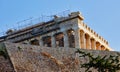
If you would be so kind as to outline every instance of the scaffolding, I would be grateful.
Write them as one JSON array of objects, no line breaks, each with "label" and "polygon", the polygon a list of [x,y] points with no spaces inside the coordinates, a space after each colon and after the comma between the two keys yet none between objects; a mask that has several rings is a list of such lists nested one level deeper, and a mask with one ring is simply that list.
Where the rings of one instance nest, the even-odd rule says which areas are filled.
[{"label": "scaffolding", "polygon": [[47,16],[45,15],[41,15],[40,17],[36,18],[31,17],[27,19],[17,22],[14,27],[8,29],[4,31],[0,31],[0,36],[2,36],[6,35],[6,32],[11,29],[17,31],[17,30],[21,30],[27,27],[37,24],[44,22],[50,21],[54,19],[55,16],[63,17],[67,17],[70,13],[70,10],[66,10],[66,11],[61,12],[54,15]]}]

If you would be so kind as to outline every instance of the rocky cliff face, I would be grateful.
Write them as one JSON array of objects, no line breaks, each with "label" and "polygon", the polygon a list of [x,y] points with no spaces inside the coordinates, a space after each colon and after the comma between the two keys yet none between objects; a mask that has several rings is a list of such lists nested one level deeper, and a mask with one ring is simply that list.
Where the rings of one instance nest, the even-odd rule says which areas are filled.
[{"label": "rocky cliff face", "polygon": [[[80,68],[80,65],[84,63],[88,62],[88,58],[83,58],[85,57],[80,58],[78,53],[76,53],[74,52],[78,49],[72,48],[52,48],[36,46],[22,44],[8,43],[4,43],[5,46],[4,47],[6,50],[9,58],[6,61],[3,56],[0,56],[0,72],[15,72],[13,71],[18,72],[84,72],[85,70],[84,68]],[[108,55],[120,55],[120,53],[116,52],[103,51],[87,50],[82,50],[82,51],[91,53],[92,54],[95,56],[99,55],[103,56]],[[94,69],[92,69],[93,72],[98,72]]]}]

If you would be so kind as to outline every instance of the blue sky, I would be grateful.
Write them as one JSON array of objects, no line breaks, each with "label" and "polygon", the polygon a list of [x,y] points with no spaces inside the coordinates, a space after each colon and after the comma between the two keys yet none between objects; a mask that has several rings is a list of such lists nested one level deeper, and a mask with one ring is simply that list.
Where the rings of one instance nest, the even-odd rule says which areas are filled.
[{"label": "blue sky", "polygon": [[0,0],[0,32],[4,31],[9,28],[16,26],[14,25],[18,26],[17,22],[27,19],[31,17],[36,18],[42,15],[51,15],[56,14],[63,11],[67,10],[74,11],[80,11],[84,17],[84,22],[94,30],[100,35],[104,37],[107,41],[108,40],[110,47],[117,51],[120,51],[120,31],[119,33],[120,29],[120,0]]}]

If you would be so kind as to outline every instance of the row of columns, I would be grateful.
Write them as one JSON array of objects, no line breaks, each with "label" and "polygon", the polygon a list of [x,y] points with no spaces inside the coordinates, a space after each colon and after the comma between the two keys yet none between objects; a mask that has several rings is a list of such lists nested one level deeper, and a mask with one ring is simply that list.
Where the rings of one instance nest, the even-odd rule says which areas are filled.
[{"label": "row of columns", "polygon": [[[63,34],[63,42],[64,42],[64,47],[70,47],[70,45],[71,43],[69,42],[69,35],[68,35],[68,31],[65,31],[61,33]],[[56,42],[55,34],[53,32],[50,37],[51,37],[51,45],[52,47],[56,47],[57,44],[56,43],[58,42]],[[43,37],[42,36],[40,37],[40,41],[39,41],[40,46],[44,46],[44,42],[43,42],[43,39],[42,39]],[[76,38],[80,36],[76,36],[78,33],[74,31],[73,29],[74,33],[76,34],[74,35],[75,41],[80,41]],[[73,44],[75,44],[75,47],[79,47],[80,45],[79,43],[76,43],[74,42]],[[77,30],[76,30],[77,31]],[[75,36],[76,36],[76,37]],[[74,46],[73,47],[74,47]]]},{"label": "row of columns", "polygon": [[[64,45],[63,43],[64,47],[72,47],[86,49],[101,50],[106,50],[105,46],[101,45],[98,41],[95,41],[95,39],[90,37],[90,35],[86,33],[82,30],[78,29],[74,29],[76,30],[72,30],[69,32],[73,34],[73,35],[72,39],[73,37],[72,41],[74,42],[70,42],[70,36],[69,38],[70,34],[69,36],[68,31],[61,32],[63,35],[63,41]],[[51,36],[49,36],[51,39],[50,38],[51,42],[50,40],[51,44],[51,47],[57,47],[57,41],[54,33],[52,32]],[[39,42],[40,46],[44,46],[43,38],[41,35]]]},{"label": "row of columns", "polygon": [[81,30],[80,31],[80,48],[87,49],[100,50],[108,50],[104,47],[106,46],[101,45],[100,42],[94,40],[96,39],[92,38],[91,38],[89,34],[83,32],[85,31]]}]

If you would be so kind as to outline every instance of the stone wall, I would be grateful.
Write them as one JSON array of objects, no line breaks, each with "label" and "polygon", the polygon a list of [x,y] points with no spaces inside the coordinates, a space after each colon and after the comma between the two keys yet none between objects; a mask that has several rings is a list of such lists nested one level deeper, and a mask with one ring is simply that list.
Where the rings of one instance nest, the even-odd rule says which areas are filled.
[{"label": "stone wall", "polygon": [[14,70],[11,62],[8,56],[8,58],[6,58],[2,55],[1,50],[2,48],[6,48],[2,45],[4,44],[0,44],[0,72],[14,72]]},{"label": "stone wall", "polygon": [[[6,43],[5,42],[6,49],[10,58],[11,63],[12,62],[15,72],[85,72],[85,69],[84,68],[80,68],[80,64],[87,62],[88,62],[88,58],[83,58],[85,57],[79,58],[79,54],[74,52],[78,49],[72,48],[56,48],[42,47],[42,48],[38,46],[27,45],[23,44]],[[112,55],[120,55],[120,53],[116,52],[103,51],[87,50],[81,50],[88,53],[89,52],[95,56],[102,55],[100,56],[109,55],[107,56]],[[93,69],[92,71],[94,72],[98,72],[97,71]]]},{"label": "stone wall", "polygon": [[41,48],[38,46],[27,45],[19,44],[6,43],[5,45],[9,55],[14,67],[16,72],[60,72],[58,71],[63,72],[67,72],[65,71],[72,72],[78,70],[79,66],[79,61],[76,57],[76,54],[74,53],[75,49],[63,48],[49,48],[45,47]]},{"label": "stone wall", "polygon": [[0,72],[14,72],[14,70],[10,61],[8,60],[10,59],[6,59],[2,56],[0,56]]}]

